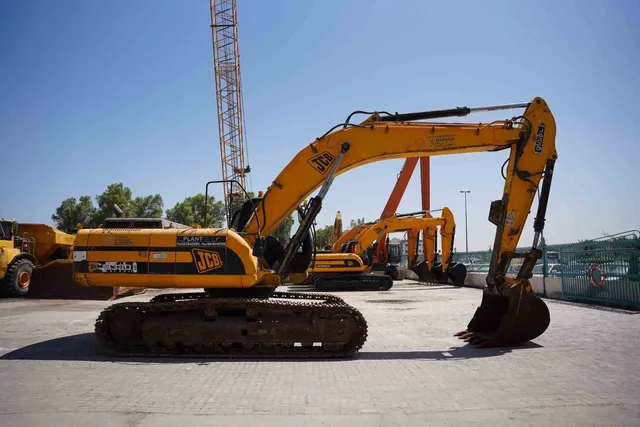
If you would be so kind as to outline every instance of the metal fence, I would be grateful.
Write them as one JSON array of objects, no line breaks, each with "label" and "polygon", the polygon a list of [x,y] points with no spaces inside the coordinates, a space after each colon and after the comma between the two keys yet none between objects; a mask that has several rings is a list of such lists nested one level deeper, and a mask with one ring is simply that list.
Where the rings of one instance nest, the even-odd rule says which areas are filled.
[{"label": "metal fence", "polygon": [[[568,244],[543,245],[543,258],[533,269],[534,276],[561,277],[563,296],[570,299],[596,301],[640,308],[640,231],[633,230],[625,232]],[[491,257],[491,251],[477,251],[473,252],[454,252],[454,261],[466,263],[468,272],[488,272],[488,267]],[[517,265],[510,265],[511,272],[517,272]],[[520,252],[528,248],[519,248]]]},{"label": "metal fence", "polygon": [[596,301],[636,307],[640,307],[640,232],[633,231],[579,243],[560,251],[560,261],[563,296],[570,298]]}]

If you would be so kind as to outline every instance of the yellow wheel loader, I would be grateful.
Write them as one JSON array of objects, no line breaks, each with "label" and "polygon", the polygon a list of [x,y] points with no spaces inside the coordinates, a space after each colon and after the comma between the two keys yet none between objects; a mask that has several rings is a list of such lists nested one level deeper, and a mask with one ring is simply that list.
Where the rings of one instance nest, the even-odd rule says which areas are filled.
[{"label": "yellow wheel loader", "polygon": [[[205,288],[205,292],[166,293],[147,301],[115,303],[99,314],[94,331],[102,347],[116,354],[162,356],[282,357],[295,358],[352,356],[366,343],[368,325],[362,313],[335,295],[279,292],[275,291],[290,274],[305,274],[313,256],[312,228],[334,178],[354,168],[386,159],[505,151],[510,155],[504,166],[504,187],[500,198],[490,204],[489,219],[496,227],[492,258],[482,300],[466,329],[455,334],[475,345],[489,347],[518,345],[540,336],[551,322],[547,305],[533,293],[529,281],[534,264],[543,255],[538,245],[543,227],[556,155],[556,123],[545,100],[535,97],[530,103],[476,108],[461,107],[452,109],[401,114],[373,113],[361,123],[349,123],[354,114],[302,148],[273,181],[261,199],[245,201],[231,228],[206,228],[191,229],[85,229],[78,232],[74,245],[74,278],[80,286],[114,286],[194,289]],[[463,116],[480,111],[494,111],[521,108],[525,111],[517,117],[485,123],[435,122],[441,118]],[[541,188],[531,248],[522,254],[515,252],[540,184]],[[303,219],[285,247],[269,234],[297,208]],[[524,259],[515,278],[506,274],[513,257]]]},{"label": "yellow wheel loader", "polygon": [[35,248],[33,240],[27,235],[21,237],[17,236],[18,230],[18,223],[13,219],[0,218],[0,296],[7,297],[19,297],[27,295],[31,283],[34,267],[38,263],[34,255]]},{"label": "yellow wheel loader", "polygon": [[101,300],[114,299],[143,291],[144,288],[103,287],[93,288],[79,287],[73,279],[73,269],[72,250],[75,237],[46,224],[28,223],[20,223],[13,219],[0,219],[0,297],[22,297],[46,299],[97,299]]}]

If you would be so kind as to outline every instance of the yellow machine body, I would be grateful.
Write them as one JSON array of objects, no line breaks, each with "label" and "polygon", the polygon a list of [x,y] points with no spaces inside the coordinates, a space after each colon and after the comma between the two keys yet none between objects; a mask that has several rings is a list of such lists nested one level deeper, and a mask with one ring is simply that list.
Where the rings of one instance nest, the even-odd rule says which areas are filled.
[{"label": "yellow machine body", "polygon": [[213,287],[240,288],[254,286],[263,280],[268,271],[259,269],[256,257],[252,257],[252,249],[239,234],[229,229],[196,228],[198,229],[83,229],[78,232],[73,253],[74,277],[77,283],[83,286],[139,286],[159,288],[201,288]]},{"label": "yellow machine body", "polygon": [[313,260],[311,265],[307,271],[309,275],[328,273],[361,273],[369,270],[368,266],[365,266],[361,257],[354,253],[318,253]]}]

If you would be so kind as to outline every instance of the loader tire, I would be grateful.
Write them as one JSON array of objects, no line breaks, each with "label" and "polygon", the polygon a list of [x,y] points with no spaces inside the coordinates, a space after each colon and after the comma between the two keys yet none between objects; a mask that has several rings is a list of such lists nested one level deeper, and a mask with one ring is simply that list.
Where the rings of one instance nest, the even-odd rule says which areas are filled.
[{"label": "loader tire", "polygon": [[6,275],[1,288],[2,296],[13,297],[23,297],[28,294],[34,267],[32,262],[27,259],[19,259],[8,268]]}]

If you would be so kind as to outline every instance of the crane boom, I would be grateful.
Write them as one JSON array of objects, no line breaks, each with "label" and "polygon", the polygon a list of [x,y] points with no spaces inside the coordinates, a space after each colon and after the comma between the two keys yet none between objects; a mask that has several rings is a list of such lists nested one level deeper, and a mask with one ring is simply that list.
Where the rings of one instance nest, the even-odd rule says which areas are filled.
[{"label": "crane boom", "polygon": [[233,214],[244,202],[245,176],[251,169],[245,165],[244,119],[243,114],[240,62],[238,44],[237,17],[236,0],[210,0],[210,12],[213,46],[214,68],[217,104],[222,174],[227,223],[230,227]]}]

